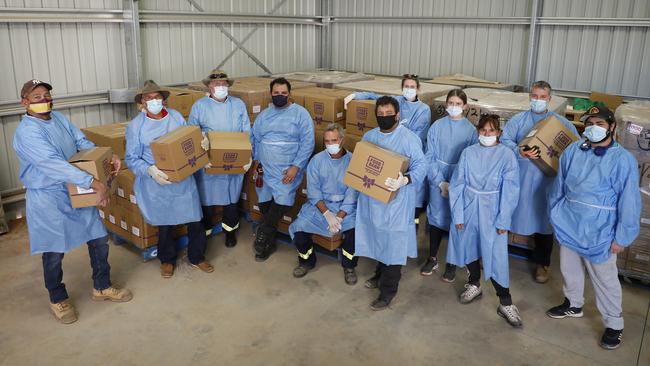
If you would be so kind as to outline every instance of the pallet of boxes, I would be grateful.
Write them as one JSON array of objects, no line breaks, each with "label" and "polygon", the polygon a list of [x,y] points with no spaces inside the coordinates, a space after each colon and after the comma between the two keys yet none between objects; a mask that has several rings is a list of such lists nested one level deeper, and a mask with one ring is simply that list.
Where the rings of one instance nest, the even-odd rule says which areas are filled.
[{"label": "pallet of boxes", "polygon": [[639,164],[640,188],[642,204],[639,236],[623,253],[619,254],[618,265],[620,274],[627,277],[650,281],[650,101],[635,101],[623,104],[616,109],[615,116],[617,124],[616,135],[617,141],[635,157]]}]

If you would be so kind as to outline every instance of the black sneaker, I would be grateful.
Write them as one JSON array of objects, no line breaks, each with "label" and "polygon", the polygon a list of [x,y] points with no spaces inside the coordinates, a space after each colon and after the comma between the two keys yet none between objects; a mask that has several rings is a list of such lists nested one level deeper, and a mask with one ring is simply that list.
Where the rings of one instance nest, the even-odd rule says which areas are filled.
[{"label": "black sneaker", "polygon": [[441,280],[445,282],[450,283],[454,282],[456,275],[456,267],[454,266],[447,265],[445,269],[445,271],[441,278]]},{"label": "black sneaker", "polygon": [[556,319],[562,319],[567,317],[578,318],[584,317],[583,316],[582,308],[572,307],[571,308],[569,300],[566,297],[564,301],[561,305],[549,309],[546,313],[549,317]]},{"label": "black sneaker", "polygon": [[229,248],[236,246],[237,242],[235,231],[226,231],[225,234],[225,246]]},{"label": "black sneaker", "polygon": [[617,330],[610,328],[606,328],[604,332],[600,342],[600,346],[605,349],[612,350],[617,348],[620,346],[622,338],[623,329]]},{"label": "black sneaker", "polygon": [[375,289],[379,287],[379,282],[380,276],[378,275],[374,275],[374,276],[368,279],[365,283],[365,287],[369,289]]},{"label": "black sneaker", "polygon": [[426,262],[421,269],[420,273],[424,276],[428,276],[432,275],[434,271],[438,269],[439,265],[438,264],[437,258],[433,257],[429,257]]},{"label": "black sneaker", "polygon": [[345,268],[343,269],[344,275],[345,283],[351,286],[356,284],[358,280],[355,269],[353,268]]},{"label": "black sneaker", "polygon": [[387,309],[389,306],[391,301],[380,298],[374,300],[370,305],[371,310],[375,311],[379,311]]}]

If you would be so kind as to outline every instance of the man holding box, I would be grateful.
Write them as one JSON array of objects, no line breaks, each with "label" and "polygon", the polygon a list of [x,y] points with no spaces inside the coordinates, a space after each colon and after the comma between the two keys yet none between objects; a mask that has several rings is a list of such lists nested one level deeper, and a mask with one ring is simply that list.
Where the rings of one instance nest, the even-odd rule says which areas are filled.
[{"label": "man holding box", "polygon": [[[86,139],[82,132],[62,114],[52,110],[51,85],[35,79],[26,82],[21,91],[21,104],[27,109],[14,136],[13,145],[20,163],[20,178],[27,190],[26,197],[27,220],[30,242],[30,254],[42,254],[45,285],[49,293],[51,310],[57,320],[65,324],[76,322],[77,316],[74,308],[69,299],[63,279],[62,262],[65,253],[87,242],[93,273],[93,300],[106,300],[125,302],[133,299],[130,290],[113,288],[110,279],[110,267],[108,263],[108,236],[95,207],[72,208],[66,184],[72,184],[84,189],[91,189],[98,193],[97,205],[104,206],[109,202],[109,192],[106,186],[91,175],[71,165],[68,160],[79,151],[95,148],[94,144]],[[111,160],[114,169],[112,174],[116,175],[120,168],[120,159],[114,155]]]},{"label": "man holding box", "polygon": [[[154,82],[150,80],[145,82],[144,88],[135,96],[135,102],[143,107],[142,112],[129,123],[126,132],[126,163],[135,176],[134,190],[138,206],[146,222],[151,225],[157,226],[159,235],[157,255],[161,263],[161,276],[166,279],[173,276],[177,253],[172,231],[175,225],[187,224],[189,240],[187,253],[190,264],[206,273],[214,272],[213,266],[205,260],[206,240],[205,232],[200,220],[202,216],[199,195],[193,174],[179,182],[171,182],[168,175],[157,167],[151,147],[153,141],[187,124],[179,112],[164,107],[165,101],[169,97],[169,92],[161,88]],[[201,143],[203,149],[208,149],[206,137]]]},{"label": "man holding box", "polygon": [[520,170],[520,195],[518,205],[513,215],[511,232],[523,235],[534,235],[535,243],[533,254],[533,260],[536,264],[535,281],[539,283],[548,282],[550,261],[553,244],[553,231],[549,222],[547,204],[547,189],[553,184],[554,178],[546,176],[531,160],[540,159],[540,150],[520,148],[519,144],[534,128],[536,124],[550,116],[554,116],[577,137],[579,136],[575,126],[564,117],[547,109],[551,98],[552,87],[545,81],[537,81],[531,86],[530,97],[530,110],[518,113],[509,120],[505,126],[501,141],[505,146],[510,148],[517,154]]},{"label": "man holding box", "polygon": [[[204,134],[213,131],[238,132],[250,132],[250,122],[244,102],[239,98],[228,95],[228,89],[235,82],[226,75],[222,70],[214,69],[202,82],[208,87],[210,95],[200,99],[193,105],[189,118],[189,124],[199,126]],[[238,204],[243,184],[244,174],[209,174],[204,170],[199,170],[196,174],[197,183],[203,209],[203,223],[207,231],[212,229],[210,213],[213,205],[223,206],[223,214],[222,227],[225,232],[225,247],[234,247],[237,242],[235,233],[239,226],[239,211]],[[250,163],[244,166],[244,170],[248,171]]]},{"label": "man holding box", "polygon": [[341,263],[343,267],[345,281],[349,286],[357,283],[357,276],[355,270],[358,260],[355,256],[355,238],[354,229],[357,195],[357,191],[343,184],[343,179],[352,155],[343,149],[344,131],[342,127],[336,123],[329,124],[324,133],[324,142],[326,150],[317,154],[312,158],[307,167],[307,190],[308,202],[303,205],[297,218],[289,227],[289,231],[298,252],[299,264],[293,271],[293,276],[297,278],[303,277],[316,265],[316,254],[313,248],[312,233],[327,237],[331,237],[342,232],[343,242],[341,246]]},{"label": "man holding box", "polygon": [[582,117],[586,127],[583,138],[569,146],[561,157],[559,171],[549,196],[550,218],[560,245],[560,266],[564,282],[565,303],[548,310],[547,315],[552,318],[582,317],[585,267],[592,282],[596,298],[596,305],[602,316],[605,330],[599,345],[606,349],[614,349],[620,346],[624,323],[622,315],[622,291],[618,276],[617,255],[632,243],[638,235],[640,230],[641,202],[637,164],[636,159],[613,139],[616,124],[613,113],[605,107],[593,107]]},{"label": "man holding box", "polygon": [[275,250],[274,238],[278,223],[283,214],[290,210],[295,200],[296,191],[301,183],[305,168],[314,149],[314,126],[309,112],[302,107],[290,101],[291,84],[285,78],[277,78],[270,82],[270,88],[272,99],[272,105],[262,111],[257,118],[251,132],[251,142],[253,150],[253,159],[259,161],[263,172],[260,186],[256,185],[256,190],[259,200],[259,206],[264,218],[257,230],[254,245],[256,261],[265,261]]},{"label": "man holding box", "polygon": [[366,288],[380,288],[380,296],[370,304],[372,310],[383,310],[387,308],[396,294],[401,276],[401,267],[406,264],[407,257],[417,258],[417,243],[415,225],[413,218],[415,213],[417,188],[425,178],[427,171],[427,164],[422,149],[422,143],[416,134],[399,124],[399,104],[394,98],[386,96],[378,99],[376,103],[375,112],[379,127],[367,132],[363,137],[363,141],[367,141],[408,158],[408,167],[405,173],[400,172],[395,178],[387,178],[384,183],[385,189],[398,194],[388,203],[383,203],[361,193],[357,202],[357,210],[355,226],[356,255],[376,259],[378,263],[374,276],[366,282]]}]

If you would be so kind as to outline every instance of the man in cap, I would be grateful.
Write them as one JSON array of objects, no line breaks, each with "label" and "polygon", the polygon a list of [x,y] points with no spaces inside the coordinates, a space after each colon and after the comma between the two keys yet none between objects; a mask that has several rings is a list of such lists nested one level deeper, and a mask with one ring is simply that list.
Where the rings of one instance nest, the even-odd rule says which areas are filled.
[{"label": "man in cap", "polygon": [[[135,117],[129,124],[126,131],[126,151],[125,160],[129,168],[135,174],[134,190],[138,206],[146,222],[158,228],[158,245],[157,256],[161,263],[161,276],[166,279],[173,276],[177,255],[176,245],[173,239],[173,226],[187,224],[189,241],[187,255],[190,265],[207,273],[214,272],[214,267],[205,260],[206,240],[205,232],[201,220],[202,216],[199,195],[194,176],[190,176],[179,182],[170,182],[168,175],[156,166],[150,144],[156,139],[187,124],[179,112],[165,106],[169,93],[151,80],[147,80],[141,92],[135,96],[135,102],[143,106],[142,112]],[[207,137],[201,144],[206,151]]]},{"label": "man in cap", "polygon": [[[92,299],[125,302],[133,299],[130,290],[113,288],[110,279],[110,267],[108,261],[108,237],[96,207],[72,208],[66,184],[72,184],[83,189],[92,189],[98,193],[97,205],[104,206],[109,202],[109,193],[106,185],[67,162],[78,151],[95,148],[94,144],[86,139],[83,133],[62,114],[53,110],[52,85],[35,79],[26,82],[21,89],[21,104],[27,109],[14,135],[13,145],[20,163],[20,178],[27,190],[26,195],[27,220],[30,243],[30,254],[42,254],[45,285],[49,293],[51,310],[57,320],[65,324],[73,323],[78,319],[63,282],[62,262],[64,254],[83,244],[87,244],[91,263],[93,284]],[[120,159],[114,154],[111,161],[113,168],[112,174],[116,175],[120,168]]]},{"label": "man in cap", "polygon": [[563,304],[547,310],[547,316],[556,319],[570,317],[577,318],[583,316],[585,268],[592,282],[598,310],[601,314],[605,328],[599,345],[606,349],[614,349],[620,346],[624,323],[622,315],[622,291],[618,276],[617,255],[632,243],[639,234],[641,210],[638,167],[634,157],[613,139],[616,124],[612,112],[605,107],[592,107],[583,117],[586,128],[582,139],[569,146],[560,157],[560,169],[549,196],[550,219],[560,246],[560,267],[564,282],[563,290],[565,297]]},{"label": "man in cap", "polygon": [[[229,88],[234,82],[223,70],[215,69],[202,81],[209,90],[209,95],[197,100],[193,106],[189,118],[189,125],[198,125],[206,136],[211,131],[250,133],[250,122],[245,104],[241,99],[228,95]],[[211,212],[214,206],[223,206],[223,217],[221,225],[225,233],[225,247],[234,247],[237,242],[235,233],[239,226],[240,218],[238,204],[243,184],[244,174],[208,174],[204,169],[195,173],[203,210],[203,223],[206,230],[211,230],[212,226],[210,220]],[[244,170],[249,171],[250,162],[244,166]],[[210,168],[210,164],[205,168]]]}]

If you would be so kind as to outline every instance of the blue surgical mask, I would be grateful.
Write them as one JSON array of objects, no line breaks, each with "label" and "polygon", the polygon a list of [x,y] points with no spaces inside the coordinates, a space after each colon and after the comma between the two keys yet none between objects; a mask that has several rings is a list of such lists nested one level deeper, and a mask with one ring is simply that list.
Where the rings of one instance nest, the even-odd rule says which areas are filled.
[{"label": "blue surgical mask", "polygon": [[531,99],[530,102],[530,106],[532,111],[536,113],[542,113],[546,111],[548,102],[546,100],[540,99]]},{"label": "blue surgical mask", "polygon": [[325,147],[327,151],[330,155],[335,155],[339,153],[341,149],[339,144],[331,144],[329,145],[325,145]]},{"label": "blue surgical mask", "polygon": [[416,89],[412,88],[403,88],[402,93],[403,96],[409,101],[414,101],[417,95],[417,93]]},{"label": "blue surgical mask", "polygon": [[585,128],[583,135],[585,137],[590,141],[594,143],[598,143],[603,141],[610,135],[610,131],[607,129],[596,125],[592,125]]},{"label": "blue surgical mask", "polygon": [[147,101],[146,102],[146,107],[149,112],[154,115],[158,114],[162,111],[163,107],[163,103],[162,99],[155,99]]}]

